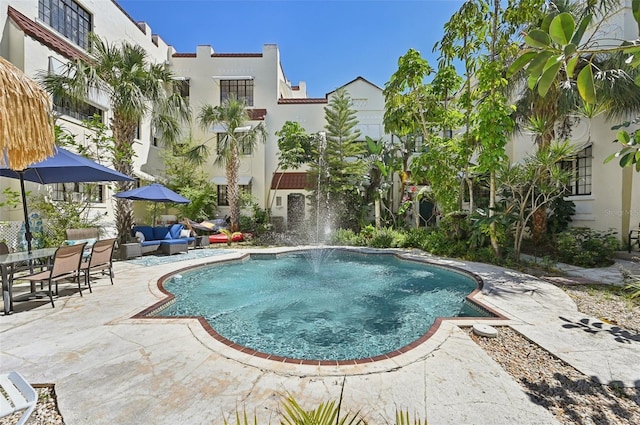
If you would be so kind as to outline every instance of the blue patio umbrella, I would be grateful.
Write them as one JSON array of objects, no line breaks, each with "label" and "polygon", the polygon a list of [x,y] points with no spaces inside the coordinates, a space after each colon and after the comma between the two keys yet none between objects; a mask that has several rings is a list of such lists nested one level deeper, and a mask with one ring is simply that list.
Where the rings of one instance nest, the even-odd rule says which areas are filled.
[{"label": "blue patio umbrella", "polygon": [[31,252],[31,242],[33,237],[30,230],[24,180],[43,184],[85,182],[128,181],[134,181],[134,179],[117,171],[102,165],[92,160],[56,146],[54,155],[42,161],[30,165],[22,170],[13,170],[6,167],[0,167],[0,176],[20,180],[25,226],[25,237],[27,241],[28,252]]},{"label": "blue patio umbrella", "polygon": [[177,193],[158,183],[154,183],[152,184],[127,191],[114,194],[115,197],[122,199],[150,201],[155,203],[154,207],[153,224],[155,224],[157,205],[158,202],[170,202],[184,204],[192,202]]}]

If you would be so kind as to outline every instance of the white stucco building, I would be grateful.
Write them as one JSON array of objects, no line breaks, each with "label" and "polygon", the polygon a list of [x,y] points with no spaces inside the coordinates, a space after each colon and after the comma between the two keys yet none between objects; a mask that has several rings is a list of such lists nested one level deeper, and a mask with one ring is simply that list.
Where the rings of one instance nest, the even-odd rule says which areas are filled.
[{"label": "white stucco building", "polygon": [[[604,113],[590,119],[575,115],[576,123],[572,128],[569,141],[581,151],[571,165],[576,177],[572,185],[572,195],[567,198],[576,204],[576,212],[572,219],[571,226],[586,227],[601,231],[614,230],[625,243],[630,229],[640,228],[640,174],[630,167],[622,169],[616,159],[604,165],[605,158],[620,150],[621,145],[615,142],[618,130],[611,127],[636,117],[632,116],[622,120],[607,121]],[[599,28],[596,36],[607,43],[605,47],[617,46],[624,40],[634,40],[638,38],[638,25],[633,17],[629,1],[625,1],[618,11],[605,21]],[[514,162],[535,150],[533,135],[519,134],[507,145],[507,153]],[[638,125],[626,128],[630,133],[638,129]]]},{"label": "white stucco building", "polygon": [[[251,152],[245,152],[241,158],[240,183],[249,189],[261,207],[272,207],[272,215],[278,217],[284,224],[304,219],[307,213],[304,170],[289,171],[284,176],[277,174],[278,149],[276,133],[286,121],[298,121],[309,134],[325,130],[324,109],[333,92],[321,98],[308,98],[305,82],[290,83],[281,64],[280,53],[276,45],[266,43],[260,52],[217,53],[210,45],[195,46],[192,52],[177,52],[143,22],[136,22],[113,0],[3,0],[0,4],[0,54],[30,76],[35,77],[41,72],[54,72],[66,61],[86,55],[86,36],[90,30],[110,42],[124,41],[142,46],[153,61],[166,64],[175,75],[184,82],[193,116],[190,132],[196,140],[206,141],[215,153],[216,128],[201,130],[194,118],[203,104],[218,105],[228,93],[235,93],[248,99],[253,126],[262,121],[268,133],[268,141]],[[573,224],[602,230],[613,229],[623,237],[640,222],[640,174],[628,169],[620,169],[616,163],[603,164],[604,158],[620,147],[612,142],[616,134],[601,116],[588,121],[584,120],[573,129],[572,142],[584,145],[584,155],[574,163],[578,178],[571,199],[578,205]],[[384,99],[381,88],[355,75],[353,80],[344,84],[353,102],[363,137],[388,138],[383,129]],[[163,142],[153,139],[149,122],[142,122],[135,147],[134,167],[139,178],[163,177],[163,166],[160,157]],[[87,131],[80,123],[80,119],[97,112],[107,124],[111,115],[108,99],[97,95],[79,110],[58,105],[56,109],[61,115],[58,123],[81,140]],[[637,28],[629,7],[625,7],[609,24],[607,29],[622,39],[636,39]],[[95,211],[104,215],[104,224],[113,223],[111,191],[106,184],[92,205]],[[526,135],[520,135],[508,145],[508,154],[515,162],[534,148],[533,139]],[[206,169],[213,182],[218,185],[221,217],[226,214],[224,191],[226,180],[224,170],[212,166]],[[0,221],[22,220],[20,209],[0,208]],[[46,190],[58,197],[63,190],[82,190],[78,187],[41,188],[32,184],[27,190]],[[7,187],[17,188],[17,182],[3,178],[0,182],[0,189]],[[274,176],[278,178],[279,186],[276,192]]]},{"label": "white stucco building", "polygon": [[[288,217],[295,213],[297,221],[305,218],[305,175],[300,171],[279,177],[278,191],[271,190],[273,176],[277,168],[277,139],[275,134],[287,120],[298,121],[310,134],[324,129],[324,109],[331,94],[321,98],[307,97],[305,81],[294,85],[286,79],[277,45],[265,44],[261,52],[218,53],[209,45],[194,46],[194,52],[177,52],[169,46],[143,22],[136,22],[114,1],[96,0],[70,1],[52,0],[10,0],[2,4],[0,23],[3,29],[0,41],[0,54],[35,79],[40,72],[55,72],[65,61],[86,56],[86,36],[90,30],[111,43],[123,41],[142,46],[154,62],[166,64],[176,76],[184,81],[193,115],[191,129],[185,129],[185,135],[191,133],[195,139],[209,143],[215,155],[216,129],[201,130],[195,118],[203,104],[217,105],[231,92],[248,99],[253,125],[263,121],[268,133],[267,143],[258,145],[254,152],[245,152],[241,158],[240,183],[248,188],[261,206],[267,206],[267,201],[272,199],[273,215],[282,217],[281,222],[286,223]],[[344,85],[356,105],[362,134],[378,138],[383,136],[382,121],[384,102],[381,89],[359,77]],[[149,121],[141,124],[135,150],[134,166],[137,176],[146,179],[162,176],[164,169],[160,156],[163,141],[152,138]],[[109,122],[110,114],[108,98],[98,96],[88,100],[84,110],[73,110],[56,105],[56,112],[61,114],[58,123],[81,140],[88,130],[81,125],[81,119],[99,112],[105,124]],[[226,179],[224,170],[211,166],[208,171],[213,182],[218,184],[220,216],[226,215],[225,190]],[[105,221],[112,220],[112,193],[106,185],[92,206],[97,213],[106,212]],[[20,209],[3,208],[1,220],[22,220]],[[43,188],[32,184],[30,190],[47,190],[55,194],[58,188]],[[17,183],[4,178],[0,185],[17,188]],[[78,190],[78,185],[74,188],[67,185],[66,190]],[[55,16],[65,16],[59,21]]]}]

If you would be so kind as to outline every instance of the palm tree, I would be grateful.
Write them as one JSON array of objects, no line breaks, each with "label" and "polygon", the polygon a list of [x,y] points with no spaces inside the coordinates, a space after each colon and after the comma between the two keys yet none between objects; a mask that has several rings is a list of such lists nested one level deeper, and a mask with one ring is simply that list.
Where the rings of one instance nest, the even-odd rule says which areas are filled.
[{"label": "palm tree", "polygon": [[[133,174],[133,158],[135,154],[133,147],[136,131],[142,119],[149,115],[156,135],[169,145],[175,142],[180,133],[180,123],[189,119],[188,107],[174,88],[175,81],[171,72],[167,70],[164,64],[157,64],[150,61],[145,50],[140,46],[123,42],[118,45],[110,44],[91,33],[89,51],[91,55],[88,59],[81,59],[67,63],[62,72],[58,74],[41,73],[40,79],[45,88],[53,97],[54,101],[65,100],[75,103],[82,103],[92,94],[97,92],[108,95],[112,116],[109,123],[114,138],[113,155],[113,167],[118,171],[128,175]],[[133,222],[132,201],[117,198],[115,212],[119,243],[125,243]],[[132,182],[119,182],[115,185],[118,191],[124,191],[132,188]]]},{"label": "palm tree", "polygon": [[230,212],[230,222],[232,231],[238,231],[240,211],[239,199],[240,195],[238,179],[240,160],[240,149],[245,150],[249,148],[253,149],[259,140],[265,142],[267,133],[262,123],[252,128],[248,123],[250,119],[244,99],[239,99],[232,95],[223,101],[220,106],[204,105],[201,109],[197,119],[204,130],[215,125],[221,125],[224,129],[222,137],[218,139],[217,148],[217,154],[214,163],[225,168],[227,183],[227,195]]}]

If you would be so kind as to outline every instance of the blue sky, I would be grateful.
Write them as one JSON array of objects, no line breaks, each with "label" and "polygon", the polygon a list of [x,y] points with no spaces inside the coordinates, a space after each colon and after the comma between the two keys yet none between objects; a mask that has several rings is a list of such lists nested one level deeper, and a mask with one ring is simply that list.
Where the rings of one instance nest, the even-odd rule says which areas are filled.
[{"label": "blue sky", "polygon": [[397,69],[397,59],[411,48],[417,49],[432,66],[437,67],[437,54],[432,52],[434,44],[442,38],[444,25],[450,17],[462,4],[463,0],[436,0],[392,1],[369,0],[349,1],[345,0],[231,1],[204,0],[116,0],[135,21],[146,21],[153,31],[182,53],[195,52],[197,45],[211,45],[217,53],[260,53],[264,44],[278,44],[282,65],[287,78],[295,85],[301,80],[306,82],[309,97],[320,97],[359,76],[363,77],[382,88]]}]

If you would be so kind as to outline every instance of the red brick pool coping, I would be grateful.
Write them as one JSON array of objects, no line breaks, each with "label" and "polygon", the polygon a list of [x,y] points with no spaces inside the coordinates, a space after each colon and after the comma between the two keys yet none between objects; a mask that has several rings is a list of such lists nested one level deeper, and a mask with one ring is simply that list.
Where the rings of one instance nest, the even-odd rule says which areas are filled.
[{"label": "red brick pool coping", "polygon": [[474,320],[491,321],[508,319],[502,314],[474,299],[475,295],[481,291],[484,281],[476,274],[458,267],[447,265],[442,265],[421,259],[400,257],[397,253],[382,252],[378,253],[366,252],[366,254],[383,255],[395,255],[403,260],[417,262],[458,272],[474,279],[479,286],[470,294],[466,298],[470,303],[492,315],[492,317],[438,317],[424,335],[409,344],[391,352],[372,357],[344,360],[314,360],[290,358],[258,351],[238,344],[221,335],[201,316],[181,316],[177,317],[155,316],[155,314],[170,304],[175,300],[175,296],[164,288],[164,282],[168,279],[183,272],[216,264],[235,262],[240,262],[252,255],[275,256],[280,254],[266,254],[246,253],[236,259],[212,261],[194,266],[185,267],[164,275],[157,281],[157,287],[167,297],[133,316],[134,319],[196,319],[207,333],[217,341],[239,352],[255,357],[281,363],[300,365],[325,366],[345,366],[367,364],[390,359],[408,352],[421,345],[434,335],[444,321],[465,321]]}]

